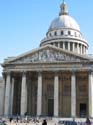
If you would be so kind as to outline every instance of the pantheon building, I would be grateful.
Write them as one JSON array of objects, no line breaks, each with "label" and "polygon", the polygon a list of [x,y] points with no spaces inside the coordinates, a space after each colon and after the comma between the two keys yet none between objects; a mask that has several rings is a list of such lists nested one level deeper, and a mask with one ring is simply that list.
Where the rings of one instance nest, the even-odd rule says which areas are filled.
[{"label": "pantheon building", "polygon": [[41,116],[64,117],[87,117],[85,116],[93,117],[93,58],[87,54],[88,48],[89,47],[88,43],[84,38],[80,30],[80,28],[76,21],[69,15],[67,3],[63,2],[60,6],[60,11],[58,17],[54,19],[51,23],[49,28],[46,34],[45,38],[42,39],[38,48],[23,54],[16,57],[12,57],[5,59],[2,65],[3,69],[3,81],[5,85],[4,94],[4,115],[18,115],[25,116],[23,115],[36,116]]}]

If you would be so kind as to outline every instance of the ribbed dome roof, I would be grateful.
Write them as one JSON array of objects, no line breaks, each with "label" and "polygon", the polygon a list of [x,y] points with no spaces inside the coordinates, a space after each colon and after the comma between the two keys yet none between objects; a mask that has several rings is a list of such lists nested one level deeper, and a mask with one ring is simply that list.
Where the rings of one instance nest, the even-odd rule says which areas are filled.
[{"label": "ribbed dome roof", "polygon": [[68,8],[66,3],[62,3],[60,7],[61,9],[59,16],[59,17],[53,20],[49,28],[49,30],[52,30],[64,28],[69,28],[80,31],[79,25],[77,23],[72,17],[68,15]]},{"label": "ribbed dome roof", "polygon": [[71,16],[67,15],[62,15],[52,21],[51,26],[50,24],[49,30],[52,30],[64,28],[69,28],[74,29],[80,31],[79,25],[77,23]]}]

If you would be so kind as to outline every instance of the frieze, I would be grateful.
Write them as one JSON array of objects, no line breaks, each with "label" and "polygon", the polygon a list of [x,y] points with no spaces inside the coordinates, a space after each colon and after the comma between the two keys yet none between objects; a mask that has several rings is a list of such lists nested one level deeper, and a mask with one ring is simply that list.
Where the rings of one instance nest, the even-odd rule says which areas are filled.
[{"label": "frieze", "polygon": [[38,51],[35,53],[27,57],[21,58],[20,59],[13,62],[13,63],[17,64],[15,63],[28,63],[33,62],[31,63],[38,62],[58,62],[56,61],[61,62],[66,62],[64,61],[69,62],[67,61],[71,62],[75,61],[76,63],[76,61],[80,62],[82,59],[83,61],[83,59],[76,56],[72,55],[68,53],[68,54],[64,52],[58,51],[51,49],[47,49],[39,51]]}]

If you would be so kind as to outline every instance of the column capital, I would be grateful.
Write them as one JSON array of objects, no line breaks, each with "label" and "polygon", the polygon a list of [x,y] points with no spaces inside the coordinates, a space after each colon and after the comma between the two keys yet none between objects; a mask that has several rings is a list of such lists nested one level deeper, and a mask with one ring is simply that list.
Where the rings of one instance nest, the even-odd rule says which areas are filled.
[{"label": "column capital", "polygon": [[10,75],[11,73],[11,71],[6,71],[4,72],[6,75]]},{"label": "column capital", "polygon": [[72,69],[72,75],[75,75],[76,74],[76,70]]},{"label": "column capital", "polygon": [[91,69],[88,70],[89,74],[93,74],[93,70]]},{"label": "column capital", "polygon": [[27,72],[28,71],[22,71],[22,76],[26,76]]},{"label": "column capital", "polygon": [[55,77],[57,74],[58,76],[59,70],[55,70],[54,73]]},{"label": "column capital", "polygon": [[73,66],[71,72],[73,73],[71,74],[76,74],[77,70],[75,67],[76,66]]},{"label": "column capital", "polygon": [[42,76],[42,71],[38,71],[38,76]]},{"label": "column capital", "polygon": [[2,72],[3,79],[5,76],[6,78],[6,72]]}]

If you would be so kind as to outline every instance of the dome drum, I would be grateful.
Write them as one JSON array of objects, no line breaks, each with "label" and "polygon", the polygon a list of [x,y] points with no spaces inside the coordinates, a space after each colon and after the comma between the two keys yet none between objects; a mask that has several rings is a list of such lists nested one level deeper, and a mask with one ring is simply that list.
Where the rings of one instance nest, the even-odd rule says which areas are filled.
[{"label": "dome drum", "polygon": [[87,42],[84,38],[80,38],[73,36],[74,37],[70,36],[56,36],[54,37],[48,37],[50,38],[47,37],[42,40],[40,46],[44,46],[44,45],[53,43],[54,42],[55,44],[55,41],[59,42],[62,41],[60,42],[68,41],[76,43],[78,43],[82,44],[88,48],[88,46]]},{"label": "dome drum", "polygon": [[55,30],[47,32],[46,36],[48,37],[59,36],[71,36],[78,37],[82,37],[81,31],[80,33],[79,31],[67,28],[63,28],[61,29]]},{"label": "dome drum", "polygon": [[[64,38],[62,37],[63,38],[59,37],[61,38],[57,37],[59,38],[55,37],[56,38],[52,37],[54,38],[49,39],[51,38],[47,38],[43,39],[43,40],[40,45],[40,46],[44,46],[48,44],[61,48],[65,50],[66,50],[80,54],[85,54],[86,53],[88,48],[88,44],[86,43],[84,39],[82,39],[82,40],[70,37],[69,38],[65,37]],[[82,52],[81,50],[82,47]]]}]

